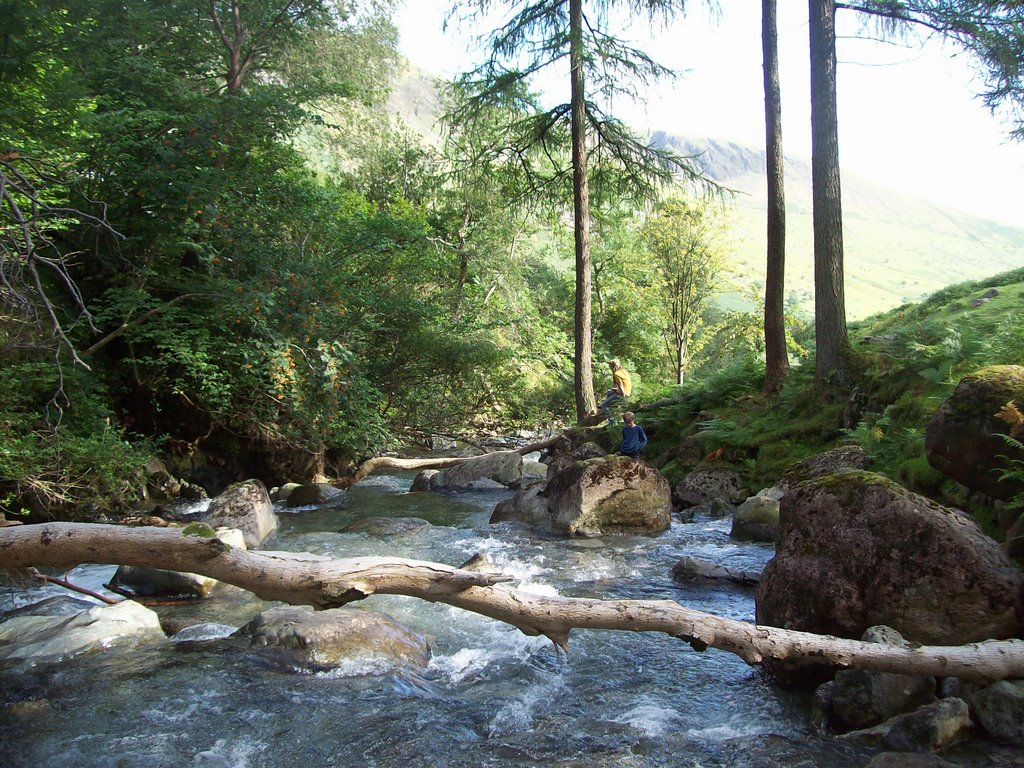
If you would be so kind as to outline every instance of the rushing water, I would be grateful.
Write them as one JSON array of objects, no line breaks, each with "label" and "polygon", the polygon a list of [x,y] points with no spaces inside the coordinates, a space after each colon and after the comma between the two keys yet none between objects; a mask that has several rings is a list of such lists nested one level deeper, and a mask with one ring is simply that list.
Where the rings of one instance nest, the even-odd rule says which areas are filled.
[{"label": "rushing water", "polygon": [[[556,653],[551,643],[475,614],[410,598],[373,597],[361,605],[387,613],[429,638],[433,655],[429,669],[414,671],[353,666],[324,673],[286,671],[223,643],[185,640],[93,655],[63,664],[0,672],[0,765],[11,768],[46,766],[170,768],[197,766],[257,768],[338,766],[396,768],[411,766],[702,766],[865,766],[871,752],[818,733],[810,719],[810,693],[784,690],[731,654],[711,649],[701,653],[664,634],[575,630],[568,655]],[[727,519],[678,523],[659,536],[575,540],[545,536],[512,524],[488,525],[491,509],[510,493],[489,489],[449,495],[407,492],[411,477],[375,476],[357,485],[330,507],[279,511],[281,530],[266,547],[341,557],[372,554],[405,556],[457,565],[483,552],[524,589],[570,597],[673,599],[693,608],[741,620],[753,621],[753,591],[724,583],[674,583],[671,567],[684,554],[745,570],[759,570],[772,555],[770,546],[732,542]],[[214,621],[199,637],[223,635],[268,606],[242,590],[226,587],[199,604],[157,608],[166,627]],[[390,536],[340,532],[350,522],[371,516],[423,518],[432,524]],[[111,567],[83,566],[71,573],[72,581],[98,588],[113,574]],[[35,600],[51,593],[53,587],[34,591]]]}]

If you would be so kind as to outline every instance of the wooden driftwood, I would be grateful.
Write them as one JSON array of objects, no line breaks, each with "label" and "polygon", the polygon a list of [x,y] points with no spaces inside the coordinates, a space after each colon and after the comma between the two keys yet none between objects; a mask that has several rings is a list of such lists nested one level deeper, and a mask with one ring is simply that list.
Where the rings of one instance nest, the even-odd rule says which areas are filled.
[{"label": "wooden driftwood", "polygon": [[[352,475],[338,480],[332,484],[343,489],[347,489],[376,471],[387,469],[409,470],[432,469],[443,469],[461,464],[478,457],[415,458],[413,459],[384,456],[372,458],[362,463]],[[523,455],[546,449],[554,445],[562,436],[556,435],[545,440],[509,451]]]},{"label": "wooden driftwood", "polygon": [[1024,640],[987,641],[954,647],[895,647],[756,625],[696,611],[669,600],[604,600],[539,596],[514,589],[505,575],[483,572],[478,562],[462,568],[411,559],[380,557],[333,559],[298,553],[249,551],[232,547],[213,537],[186,534],[182,529],[143,529],[106,525],[59,523],[0,529],[0,566],[7,569],[40,566],[70,567],[82,563],[140,565],[202,574],[247,589],[263,599],[310,605],[322,609],[336,607],[377,594],[400,594],[448,604],[511,624],[530,636],[546,635],[560,648],[567,651],[569,632],[574,628],[664,632],[687,642],[696,649],[714,648],[734,653],[752,665],[771,659],[810,658],[842,668],[856,668],[915,675],[956,676],[977,682],[1024,677]]}]

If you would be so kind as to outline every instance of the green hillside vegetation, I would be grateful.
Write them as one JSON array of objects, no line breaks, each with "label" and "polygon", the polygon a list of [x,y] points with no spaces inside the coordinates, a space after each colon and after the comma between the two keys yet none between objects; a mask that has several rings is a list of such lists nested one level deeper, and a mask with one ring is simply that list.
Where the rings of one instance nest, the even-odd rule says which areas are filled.
[{"label": "green hillside vegetation", "polygon": [[[964,375],[989,365],[1020,364],[1024,357],[1024,269],[1017,269],[980,281],[965,282],[940,290],[921,303],[908,304],[851,324],[850,331],[857,359],[858,380],[850,392],[819,395],[813,383],[813,365],[794,368],[778,396],[767,402],[760,394],[763,373],[753,363],[742,363],[720,371],[697,388],[679,395],[675,404],[660,407],[643,417],[653,438],[650,450],[672,482],[679,481],[685,468],[678,465],[673,450],[685,436],[697,436],[709,452],[722,448],[722,456],[745,469],[755,489],[772,484],[790,464],[837,446],[857,444],[868,454],[871,469],[889,476],[914,491],[953,506],[971,511],[994,537],[999,537],[990,506],[980,505],[928,464],[924,450],[924,432],[930,418]],[[993,287],[999,294],[972,307]]]}]

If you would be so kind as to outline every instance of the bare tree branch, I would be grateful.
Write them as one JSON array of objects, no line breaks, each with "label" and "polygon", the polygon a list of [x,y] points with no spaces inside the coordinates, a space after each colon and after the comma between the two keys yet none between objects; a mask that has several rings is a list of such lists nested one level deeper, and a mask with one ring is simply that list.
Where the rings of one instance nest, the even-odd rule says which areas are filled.
[{"label": "bare tree branch", "polygon": [[197,573],[250,590],[262,599],[309,605],[322,609],[337,607],[378,594],[399,594],[451,605],[508,623],[529,636],[546,636],[565,651],[572,628],[663,632],[690,644],[696,650],[714,648],[734,653],[752,666],[766,661],[809,658],[832,665],[912,675],[955,676],[976,682],[1024,677],[1024,640],[987,641],[963,646],[897,647],[763,626],[706,614],[670,600],[609,600],[551,597],[522,592],[509,585],[510,577],[436,563],[389,557],[333,559],[302,553],[248,551],[230,546],[218,540],[167,529],[134,529],[108,525],[61,523],[0,529],[0,560],[8,569],[47,565],[62,567],[88,562],[146,566]]}]

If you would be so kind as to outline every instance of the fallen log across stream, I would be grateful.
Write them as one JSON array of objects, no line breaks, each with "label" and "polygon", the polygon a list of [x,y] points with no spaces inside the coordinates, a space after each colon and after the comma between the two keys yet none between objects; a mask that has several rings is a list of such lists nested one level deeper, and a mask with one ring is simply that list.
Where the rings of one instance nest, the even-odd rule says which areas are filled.
[{"label": "fallen log across stream", "polygon": [[663,632],[687,642],[696,649],[714,648],[734,653],[753,666],[769,659],[809,658],[836,666],[915,675],[954,676],[977,682],[1024,677],[1024,640],[993,640],[961,646],[896,647],[751,624],[692,610],[670,600],[609,600],[540,596],[515,589],[506,575],[486,572],[476,564],[462,568],[411,559],[380,557],[333,559],[302,553],[242,550],[219,541],[206,526],[196,525],[181,529],[148,529],[96,524],[54,523],[0,529],[0,569],[52,566],[65,569],[84,563],[135,565],[198,573],[247,589],[261,598],[324,609],[337,607],[378,594],[405,595],[462,608],[513,625],[529,636],[546,636],[566,652],[571,629],[591,629]]}]

